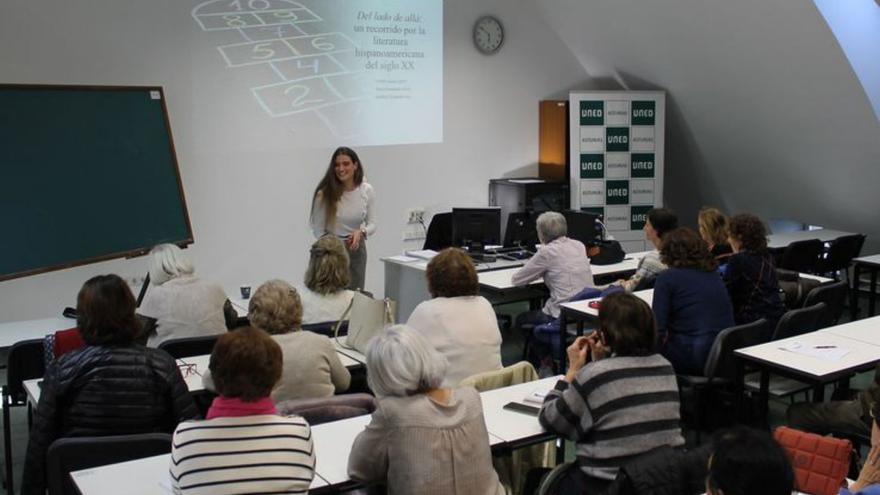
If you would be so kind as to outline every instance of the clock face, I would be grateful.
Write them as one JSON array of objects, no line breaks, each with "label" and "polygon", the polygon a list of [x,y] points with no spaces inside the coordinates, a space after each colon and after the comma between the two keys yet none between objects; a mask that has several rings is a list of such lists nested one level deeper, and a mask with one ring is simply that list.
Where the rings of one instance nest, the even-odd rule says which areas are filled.
[{"label": "clock face", "polygon": [[490,16],[484,16],[477,20],[474,26],[473,33],[474,43],[478,50],[485,54],[491,54],[496,52],[502,45],[504,37],[503,27],[497,18]]}]

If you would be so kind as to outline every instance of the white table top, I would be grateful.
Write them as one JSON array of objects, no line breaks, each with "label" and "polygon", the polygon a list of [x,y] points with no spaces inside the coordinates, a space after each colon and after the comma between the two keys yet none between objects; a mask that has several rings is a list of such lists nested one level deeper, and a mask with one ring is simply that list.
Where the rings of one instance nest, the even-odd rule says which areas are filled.
[{"label": "white table top", "polygon": [[[779,368],[795,372],[806,377],[818,380],[822,380],[829,376],[847,372],[873,363],[880,362],[880,346],[871,345],[861,341],[839,335],[828,329],[741,349],[734,351],[737,355],[772,365]],[[829,360],[781,349],[792,342],[798,342],[805,346],[832,346],[850,351],[839,360]]]},{"label": "white table top", "polygon": [[[344,355],[346,360],[343,360],[343,364],[347,367],[351,367],[362,366],[366,364],[366,360],[365,355],[356,350],[345,347],[338,342],[336,338],[330,338],[331,342],[342,360]],[[345,337],[340,337],[339,340],[345,342]],[[353,365],[345,364],[347,362],[354,363]]]},{"label": "white table top", "polygon": [[541,426],[536,416],[503,409],[504,405],[510,402],[523,402],[524,398],[538,389],[548,390],[553,388],[562,375],[488,391],[480,393],[486,424],[490,434],[508,442],[512,442],[522,440],[546,433],[545,429]]},{"label": "white table top", "polygon": [[[169,469],[170,459],[170,453],[161,455],[72,472],[71,476],[82,495],[115,495],[120,493],[120,487],[125,487],[124,492],[128,495],[145,495],[168,494],[172,493]],[[311,484],[312,489],[328,485],[325,480],[316,473]]]},{"label": "white table top", "polygon": [[[639,261],[650,251],[629,253],[624,260],[618,263],[606,265],[590,265],[593,276],[598,276],[629,272],[637,269]],[[512,268],[497,270],[478,272],[479,285],[497,290],[504,290],[517,287],[511,283],[511,277],[519,268]],[[543,279],[538,279],[528,284],[528,286],[543,284]]]},{"label": "white table top", "polygon": [[793,242],[797,241],[813,239],[818,239],[824,242],[830,241],[841,236],[850,235],[854,233],[827,229],[820,229],[809,231],[796,231],[768,235],[768,247],[772,249],[784,248]]},{"label": "white table top", "polygon": [[[601,301],[602,297],[573,302],[562,303],[560,306],[584,315],[594,317],[598,317],[599,310],[589,306],[590,303],[596,301]],[[650,306],[652,306],[654,289],[647,289],[633,292],[632,294],[638,297],[644,301]]]},{"label": "white table top", "polygon": [[875,317],[867,318],[827,328],[819,331],[830,333],[868,344],[880,347],[880,315]]},{"label": "white table top", "polygon": [[[126,493],[134,495],[144,495],[160,493],[171,493],[168,469],[170,454],[163,455],[74,472],[72,476],[83,495],[106,495],[118,493],[120,486],[126,486]],[[510,401],[519,402],[536,389],[548,390],[553,387],[560,376],[485,392],[481,396],[491,446],[527,439],[546,433],[535,416],[504,410],[503,406]],[[371,414],[314,426],[311,431],[316,455],[315,475],[311,488],[342,483],[349,480],[347,472],[348,459],[354,439],[370,422]]]},{"label": "white table top", "polygon": [[875,255],[865,256],[853,259],[853,261],[858,262],[863,264],[880,265],[880,253]]},{"label": "white table top", "polygon": [[[188,357],[177,360],[179,365],[190,364],[195,364],[194,372],[186,374],[183,368],[181,368],[187,387],[190,392],[196,392],[204,390],[202,376],[209,366],[210,355],[201,355],[199,356]],[[35,379],[27,380],[23,382],[24,387],[27,392],[29,401],[33,407],[38,404],[41,390],[39,386],[41,379]],[[354,368],[361,368],[364,364],[365,360],[358,360],[353,358],[349,355],[338,350],[337,353],[344,367],[351,369]],[[346,351],[362,356],[356,351]]]}]

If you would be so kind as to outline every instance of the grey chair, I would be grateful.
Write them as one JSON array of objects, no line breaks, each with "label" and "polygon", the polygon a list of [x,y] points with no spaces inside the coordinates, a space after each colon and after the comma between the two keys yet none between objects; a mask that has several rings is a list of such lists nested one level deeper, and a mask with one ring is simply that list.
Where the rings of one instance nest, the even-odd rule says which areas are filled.
[{"label": "grey chair", "polygon": [[5,461],[5,481],[7,493],[15,493],[13,487],[12,458],[11,429],[10,416],[12,407],[27,406],[28,427],[30,428],[32,416],[31,409],[23,383],[26,380],[42,377],[45,373],[44,354],[44,339],[32,339],[15,343],[10,349],[7,356],[6,384],[2,387],[2,401]]},{"label": "grey chair", "polygon": [[818,273],[821,257],[824,252],[824,244],[818,239],[809,239],[790,243],[784,250],[779,264],[779,268],[805,273]]},{"label": "grey chair", "polygon": [[822,301],[811,306],[788,311],[780,318],[771,340],[778,340],[787,338],[812,332],[818,329],[824,315],[828,306]]},{"label": "grey chair", "polygon": [[[79,493],[69,473],[79,470],[159,455],[171,452],[172,436],[166,433],[147,433],[141,434],[95,437],[71,437],[58,439],[51,444],[47,453],[47,486],[49,495],[78,495]],[[120,486],[120,492],[125,491]]]},{"label": "grey chair", "polygon": [[312,426],[324,423],[372,413],[377,407],[373,396],[363,393],[356,394],[345,394],[322,398],[294,399],[281,402],[275,405],[279,415],[294,415],[295,414],[303,417]]}]

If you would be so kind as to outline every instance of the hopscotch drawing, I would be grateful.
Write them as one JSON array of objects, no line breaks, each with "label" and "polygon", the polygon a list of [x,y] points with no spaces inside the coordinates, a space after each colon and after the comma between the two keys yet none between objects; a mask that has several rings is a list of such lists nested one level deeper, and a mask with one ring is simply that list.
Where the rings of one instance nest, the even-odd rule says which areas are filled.
[{"label": "hopscotch drawing", "polygon": [[359,131],[351,124],[365,109],[366,102],[372,95],[373,82],[362,67],[358,69],[354,53],[357,46],[347,34],[327,29],[327,23],[320,15],[301,3],[289,0],[210,0],[200,4],[192,10],[192,17],[204,32],[239,32],[242,41],[217,46],[221,59],[230,70],[252,70],[256,67],[271,69],[274,79],[250,88],[258,104],[270,117],[316,116],[336,138],[355,138]]}]

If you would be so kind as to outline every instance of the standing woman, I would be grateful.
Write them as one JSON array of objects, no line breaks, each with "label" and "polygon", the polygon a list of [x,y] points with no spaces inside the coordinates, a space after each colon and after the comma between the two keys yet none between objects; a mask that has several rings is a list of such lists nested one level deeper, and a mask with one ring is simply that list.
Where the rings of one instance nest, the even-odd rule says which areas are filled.
[{"label": "standing woman", "polygon": [[375,194],[372,186],[363,180],[364,174],[362,165],[355,151],[345,146],[335,149],[325,175],[318,185],[314,193],[310,216],[310,222],[314,236],[318,238],[326,234],[334,235],[344,240],[349,253],[350,289],[362,289],[364,285],[367,255],[366,240],[376,229],[373,216]]}]

